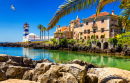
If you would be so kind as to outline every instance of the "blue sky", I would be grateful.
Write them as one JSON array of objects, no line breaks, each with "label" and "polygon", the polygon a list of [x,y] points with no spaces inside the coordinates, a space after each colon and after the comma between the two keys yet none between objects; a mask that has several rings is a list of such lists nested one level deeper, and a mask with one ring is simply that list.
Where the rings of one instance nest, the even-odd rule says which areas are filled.
[{"label": "blue sky", "polygon": [[[40,32],[38,28],[37,30],[37,26],[40,24],[44,25],[46,27],[51,19],[58,8],[65,0],[0,0],[0,42],[21,42],[23,37],[23,26],[26,21],[29,24],[30,28],[29,32],[32,33],[36,33],[34,34],[40,35]],[[61,26],[68,25],[71,20],[76,19],[76,18],[78,14],[80,19],[86,18],[96,13],[96,7],[93,7],[93,8],[85,10],[83,10],[79,12],[72,13],[68,15],[67,15],[60,20],[58,24],[52,29],[50,31],[50,36],[53,36],[53,32],[55,32],[56,28],[57,25],[61,25]],[[121,13],[121,9],[118,7],[120,3],[119,1],[118,3],[114,3],[106,5],[103,9],[102,12],[106,11],[111,13],[112,10],[115,10],[116,15]],[[11,8],[10,4],[11,4],[15,7],[16,11],[13,11]],[[48,35],[47,31],[46,34],[47,35]]]}]

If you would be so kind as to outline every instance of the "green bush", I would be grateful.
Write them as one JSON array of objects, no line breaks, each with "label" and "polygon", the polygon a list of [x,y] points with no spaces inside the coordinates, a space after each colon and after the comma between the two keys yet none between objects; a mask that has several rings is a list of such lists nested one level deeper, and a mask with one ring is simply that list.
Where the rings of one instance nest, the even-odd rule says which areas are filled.
[{"label": "green bush", "polygon": [[96,43],[99,43],[99,40],[96,40]]},{"label": "green bush", "polygon": [[76,40],[72,39],[71,40],[70,39],[68,43],[72,45],[76,44],[75,43],[75,41]]},{"label": "green bush", "polygon": [[101,35],[100,38],[105,38],[105,34],[103,35]]},{"label": "green bush", "polygon": [[125,32],[127,33],[117,34],[116,38],[118,42],[117,43],[117,44],[122,46],[123,45],[130,45],[130,32]]},{"label": "green bush", "polygon": [[57,44],[57,42],[55,38],[51,38],[53,39],[49,39],[54,43],[52,44]]},{"label": "green bush", "polygon": [[96,35],[95,37],[95,33],[94,35],[91,35],[91,39],[95,39]]},{"label": "green bush", "polygon": [[91,40],[89,38],[86,42],[86,45],[89,45],[87,46],[91,45]]},{"label": "green bush", "polygon": [[62,38],[64,39],[60,39],[59,44],[60,46],[67,45],[68,45],[68,41],[67,38]]}]

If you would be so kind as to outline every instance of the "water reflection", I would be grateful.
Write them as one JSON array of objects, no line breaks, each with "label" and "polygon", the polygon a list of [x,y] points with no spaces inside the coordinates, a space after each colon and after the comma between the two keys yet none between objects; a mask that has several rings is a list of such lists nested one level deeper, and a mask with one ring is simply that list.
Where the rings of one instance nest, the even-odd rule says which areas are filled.
[{"label": "water reflection", "polygon": [[52,56],[49,51],[48,53],[47,50],[34,49],[30,48],[23,48],[23,56],[26,57],[30,58],[34,60],[46,59],[50,59],[48,60],[53,61],[52,57],[51,59]]},{"label": "water reflection", "polygon": [[0,47],[0,54],[7,54],[13,56],[21,56],[31,58],[34,60],[36,60],[45,59],[45,58],[56,63],[66,63],[75,59],[77,59],[92,63],[96,64],[97,65],[104,66],[115,67],[123,69],[130,70],[130,58],[115,57],[111,56],[104,55],[100,54],[84,53],[77,52],[65,51],[61,51],[55,50],[57,51],[51,50],[35,49],[29,48],[25,48],[19,47],[21,48],[13,47],[14,48],[10,47]]}]

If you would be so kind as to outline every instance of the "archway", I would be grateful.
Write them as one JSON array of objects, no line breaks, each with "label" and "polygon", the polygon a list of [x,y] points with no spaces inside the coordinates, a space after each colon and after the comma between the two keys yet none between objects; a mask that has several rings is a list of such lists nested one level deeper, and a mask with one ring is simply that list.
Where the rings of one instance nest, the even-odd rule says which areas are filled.
[{"label": "archway", "polygon": [[108,49],[108,42],[105,42],[103,45],[104,50],[105,49]]},{"label": "archway", "polygon": [[97,45],[100,49],[101,47],[101,43],[99,42],[98,41]]}]

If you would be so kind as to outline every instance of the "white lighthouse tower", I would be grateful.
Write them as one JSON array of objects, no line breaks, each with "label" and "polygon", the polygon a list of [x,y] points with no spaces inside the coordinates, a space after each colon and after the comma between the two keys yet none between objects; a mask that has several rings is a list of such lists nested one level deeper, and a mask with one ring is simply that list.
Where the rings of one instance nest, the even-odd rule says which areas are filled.
[{"label": "white lighthouse tower", "polygon": [[29,41],[28,40],[27,36],[29,33],[29,24],[27,24],[27,21],[24,25],[24,29],[23,38],[23,42]]}]

